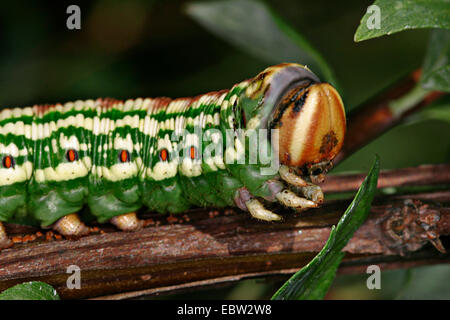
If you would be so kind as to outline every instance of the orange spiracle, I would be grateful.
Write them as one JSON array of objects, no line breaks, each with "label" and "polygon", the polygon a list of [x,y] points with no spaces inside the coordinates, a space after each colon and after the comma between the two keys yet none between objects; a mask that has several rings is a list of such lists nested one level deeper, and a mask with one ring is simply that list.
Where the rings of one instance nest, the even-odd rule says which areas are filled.
[{"label": "orange spiracle", "polygon": [[77,160],[78,157],[76,151],[72,149],[69,149],[67,153],[67,157],[68,161],[72,162],[76,160]]},{"label": "orange spiracle", "polygon": [[11,156],[6,156],[3,161],[3,166],[8,169],[9,168],[13,167],[13,160]]},{"label": "orange spiracle", "polygon": [[160,159],[163,161],[167,161],[168,157],[168,153],[167,149],[162,149],[160,153]]},{"label": "orange spiracle", "polygon": [[191,146],[190,151],[190,157],[193,161],[196,157],[196,148],[193,146]]},{"label": "orange spiracle", "polygon": [[120,154],[120,159],[122,163],[123,161],[123,163],[128,161],[129,159],[129,152],[125,150],[122,150]]}]

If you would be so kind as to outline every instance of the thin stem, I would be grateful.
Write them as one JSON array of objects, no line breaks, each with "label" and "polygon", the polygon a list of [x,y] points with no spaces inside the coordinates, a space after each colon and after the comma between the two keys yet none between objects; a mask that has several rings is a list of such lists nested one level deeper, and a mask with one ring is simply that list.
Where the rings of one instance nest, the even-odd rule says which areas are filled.
[{"label": "thin stem", "polygon": [[420,84],[416,84],[411,90],[403,96],[389,103],[389,107],[394,117],[398,118],[415,107],[417,105],[428,95],[433,91],[423,89]]},{"label": "thin stem", "polygon": [[421,88],[418,83],[420,75],[420,70],[412,73],[409,77],[387,91],[348,114],[347,119],[348,128],[343,147],[333,162],[337,164],[373,140],[400,123],[414,113],[428,106],[445,93],[434,91],[428,91]]}]

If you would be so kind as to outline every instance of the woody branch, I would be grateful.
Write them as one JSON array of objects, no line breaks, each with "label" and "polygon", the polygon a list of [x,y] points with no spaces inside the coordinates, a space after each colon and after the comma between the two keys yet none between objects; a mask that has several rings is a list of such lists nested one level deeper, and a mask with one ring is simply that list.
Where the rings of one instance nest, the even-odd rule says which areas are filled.
[{"label": "woody branch", "polygon": [[[306,264],[322,248],[328,237],[332,225],[336,223],[349,204],[349,200],[335,200],[314,211],[295,214],[282,208],[275,209],[286,218],[283,223],[260,223],[232,208],[221,211],[198,209],[181,216],[164,217],[152,214],[144,214],[149,226],[140,231],[131,233],[117,232],[110,226],[101,227],[103,234],[93,235],[74,241],[37,241],[17,245],[0,253],[0,291],[23,281],[40,280],[54,285],[63,298],[85,298],[121,294],[109,298],[119,298],[173,292],[201,286],[227,283],[247,278],[291,273]],[[376,263],[384,268],[398,268],[428,264],[450,262],[450,256],[440,252],[428,244],[433,244],[441,251],[439,236],[450,234],[450,193],[448,189],[450,170],[450,165],[436,165],[382,172],[379,179],[379,186],[403,186],[402,177],[410,176],[409,185],[421,185],[423,180],[435,190],[422,193],[377,197],[367,221],[354,235],[344,250],[347,254],[341,267],[340,272],[362,272],[367,265]],[[324,184],[323,189],[333,191],[342,182],[346,190],[354,190],[362,177],[358,175],[339,175],[330,179],[330,185]],[[69,290],[66,286],[66,268],[74,264],[81,268],[82,285],[80,290]],[[8,231],[13,234],[23,234],[24,230],[8,224]]]}]

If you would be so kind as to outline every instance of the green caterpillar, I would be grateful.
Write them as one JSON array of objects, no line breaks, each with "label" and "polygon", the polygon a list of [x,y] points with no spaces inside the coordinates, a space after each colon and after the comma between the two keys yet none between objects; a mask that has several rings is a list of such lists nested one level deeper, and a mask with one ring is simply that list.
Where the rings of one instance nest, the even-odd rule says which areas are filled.
[{"label": "green caterpillar", "polygon": [[[143,225],[134,212],[144,206],[161,213],[180,213],[192,206],[238,206],[260,220],[279,220],[280,216],[264,208],[263,202],[276,201],[299,210],[318,206],[323,200],[323,193],[314,183],[321,178],[342,146],[346,123],[342,100],[331,85],[322,82],[306,67],[296,64],[282,64],[268,68],[255,77],[235,85],[230,89],[190,98],[173,99],[165,98],[128,100],[124,102],[110,99],[79,101],[60,104],[1,110],[0,118],[0,248],[11,245],[1,222],[39,225],[46,228],[50,227],[67,236],[81,236],[88,230],[77,215],[85,206],[98,222],[111,222],[123,230],[135,230]],[[269,163],[253,157],[261,147],[271,154]],[[274,158],[281,164],[273,170]]]}]

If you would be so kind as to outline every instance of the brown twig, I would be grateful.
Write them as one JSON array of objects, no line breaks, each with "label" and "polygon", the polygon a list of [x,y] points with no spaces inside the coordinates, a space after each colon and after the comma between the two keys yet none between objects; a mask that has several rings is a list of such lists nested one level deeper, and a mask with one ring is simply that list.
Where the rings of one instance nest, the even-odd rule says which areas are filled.
[{"label": "brown twig", "polygon": [[416,70],[407,78],[381,95],[369,101],[369,102],[349,113],[347,117],[347,122],[348,126],[344,145],[340,152],[334,160],[334,164],[337,164],[362,147],[398,124],[412,114],[424,108],[443,95],[445,93],[434,91],[428,93],[421,99],[404,110],[397,113],[392,107],[392,102],[406,96],[415,88],[420,78],[421,70]]},{"label": "brown twig", "polygon": [[[149,215],[154,225],[134,233],[117,232],[109,226],[100,228],[106,234],[91,235],[75,241],[36,241],[15,246],[0,253],[0,291],[18,283],[33,280],[44,281],[54,286],[63,298],[81,298],[102,296],[126,292],[125,297],[172,292],[205,285],[220,284],[250,277],[291,273],[309,262],[326,242],[332,225],[336,223],[349,204],[349,200],[330,201],[319,209],[297,214],[278,208],[286,219],[283,223],[264,223],[251,219],[248,215],[233,209],[218,211],[199,209],[179,218]],[[368,220],[354,235],[344,250],[347,254],[341,268],[341,272],[361,272],[367,265],[378,264],[385,268],[394,268],[434,263],[450,262],[449,254],[440,253],[426,244],[431,242],[439,249],[438,236],[450,234],[450,190],[419,194],[398,196],[384,196],[375,200]],[[81,268],[81,290],[66,288],[67,267],[74,264]],[[428,167],[418,167],[417,172],[430,171]],[[416,199],[432,199],[433,203],[420,202]],[[21,230],[8,225],[9,233]],[[341,176],[345,181],[350,176]],[[383,173],[380,178],[383,182]]]},{"label": "brown twig", "polygon": [[[450,178],[450,164],[438,164],[436,165],[424,165],[417,167],[404,168],[392,170],[385,170],[380,173],[377,186],[379,189],[389,187],[406,187],[419,186],[449,184]],[[322,190],[326,193],[333,193],[355,191],[359,188],[366,175],[364,174],[353,174],[349,175],[329,175],[321,186]]]}]

